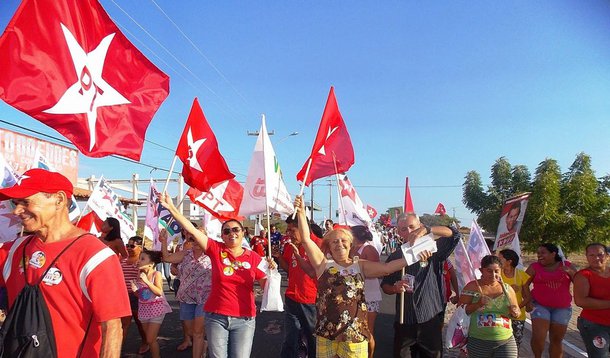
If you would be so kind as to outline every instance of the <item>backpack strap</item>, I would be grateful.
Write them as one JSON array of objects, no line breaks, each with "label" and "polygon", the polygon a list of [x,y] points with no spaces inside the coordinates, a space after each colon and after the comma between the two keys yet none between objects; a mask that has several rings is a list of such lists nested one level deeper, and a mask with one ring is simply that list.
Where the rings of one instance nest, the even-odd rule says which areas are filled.
[{"label": "backpack strap", "polygon": [[[84,234],[80,235],[66,246],[53,260],[35,284],[36,286],[40,284],[48,272],[54,265],[59,258],[65,252],[76,242],[83,237],[87,235],[91,235],[89,232]],[[24,245],[23,248],[24,275],[25,284],[30,285],[27,279],[27,275],[25,273],[26,269],[25,262],[25,250],[27,246],[34,237],[33,234]]]}]

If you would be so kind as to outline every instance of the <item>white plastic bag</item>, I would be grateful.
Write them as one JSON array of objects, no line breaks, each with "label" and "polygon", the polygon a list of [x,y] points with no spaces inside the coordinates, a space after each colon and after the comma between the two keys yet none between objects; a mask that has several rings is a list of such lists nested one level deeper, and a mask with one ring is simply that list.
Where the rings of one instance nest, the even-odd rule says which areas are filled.
[{"label": "white plastic bag", "polygon": [[470,321],[470,317],[467,315],[463,306],[459,306],[461,307],[457,307],[449,321],[447,325],[445,340],[445,348],[460,348],[465,346],[467,342],[468,332]]},{"label": "white plastic bag", "polygon": [[284,311],[283,307],[284,307],[281,295],[281,275],[277,268],[273,270],[267,267],[267,279],[265,284],[261,307],[261,311],[275,311],[282,312]]}]

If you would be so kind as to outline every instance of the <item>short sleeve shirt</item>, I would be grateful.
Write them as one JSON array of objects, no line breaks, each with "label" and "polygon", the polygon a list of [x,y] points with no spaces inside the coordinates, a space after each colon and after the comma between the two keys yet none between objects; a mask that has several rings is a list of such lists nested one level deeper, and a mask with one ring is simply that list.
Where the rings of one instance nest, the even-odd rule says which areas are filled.
[{"label": "short sleeve shirt", "polygon": [[[293,254],[293,247],[287,244],[284,248],[283,258],[287,263],[289,267],[288,272],[288,286],[285,295],[294,301],[299,303],[310,304],[314,304],[316,301],[317,289],[317,280],[308,276],[302,268],[301,268]],[[309,261],[304,248],[301,244],[298,248],[300,256],[304,258],[305,261]],[[319,247],[322,241],[311,233],[310,237]]]},{"label": "short sleeve shirt", "polygon": [[[82,353],[83,357],[99,356],[101,345],[101,322],[132,315],[122,270],[117,255],[101,241],[88,233],[63,253],[41,281],[40,288],[47,304],[53,324],[59,357],[75,357],[83,339],[90,319],[91,324]],[[29,284],[33,284],[37,282],[56,256],[75,239],[71,239],[50,243],[45,243],[35,236],[27,245],[25,252],[25,270]],[[25,283],[24,276],[23,247],[28,238],[20,238],[13,243],[7,257],[2,264],[4,281],[8,292],[9,307],[11,307]]]},{"label": "short sleeve shirt", "polygon": [[254,299],[254,281],[259,280],[266,277],[265,266],[266,262],[257,254],[251,250],[247,249],[238,257],[234,257],[224,244],[209,239],[206,253],[210,258],[212,266],[212,286],[210,294],[203,309],[207,312],[215,313],[233,317],[253,317],[257,314]]}]

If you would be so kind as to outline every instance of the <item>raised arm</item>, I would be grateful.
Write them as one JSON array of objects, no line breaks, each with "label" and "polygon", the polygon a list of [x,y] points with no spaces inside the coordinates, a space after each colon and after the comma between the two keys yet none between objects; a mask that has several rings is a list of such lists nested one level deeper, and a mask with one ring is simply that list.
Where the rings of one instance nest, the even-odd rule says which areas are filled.
[{"label": "raised arm", "polygon": [[175,264],[181,263],[186,255],[186,251],[179,251],[171,254],[167,248],[168,233],[164,228],[159,235],[159,240],[161,243],[162,258],[164,262]]},{"label": "raised arm", "polygon": [[326,260],[322,251],[310,237],[310,233],[309,226],[307,222],[304,204],[301,196],[296,196],[294,206],[297,213],[299,231],[301,236],[302,244],[305,250],[311,264],[316,273],[316,276],[319,277],[323,271],[325,266]]},{"label": "raised arm", "polygon": [[160,201],[161,205],[170,211],[171,214],[182,227],[187,231],[192,234],[194,238],[204,251],[207,251],[208,238],[206,234],[199,230],[183,215],[178,210],[174,205],[172,200],[165,191],[161,196]]},{"label": "raised arm", "polygon": [[382,277],[393,273],[400,270],[408,264],[405,259],[401,257],[401,258],[391,261],[387,263],[370,261],[364,260],[359,261],[361,267],[366,278],[373,278]]}]

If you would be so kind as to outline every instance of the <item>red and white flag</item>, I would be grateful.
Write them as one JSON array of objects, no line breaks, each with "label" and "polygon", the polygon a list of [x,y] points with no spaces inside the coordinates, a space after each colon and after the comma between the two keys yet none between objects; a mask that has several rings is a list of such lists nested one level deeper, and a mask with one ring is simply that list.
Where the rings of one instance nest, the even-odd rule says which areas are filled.
[{"label": "red and white flag", "polygon": [[239,210],[240,214],[245,216],[269,212],[287,215],[292,214],[294,210],[291,197],[286,188],[279,163],[269,137],[266,126],[264,114],[262,122],[252,156],[244,189],[245,194]]},{"label": "red and white flag", "polygon": [[437,206],[436,211],[435,209],[435,214],[437,214],[442,215],[440,216],[446,215],[446,210],[443,204],[441,203],[440,202]]},{"label": "red and white flag", "polygon": [[110,185],[102,176],[92,191],[85,208],[89,208],[96,213],[101,220],[106,220],[107,217],[113,217],[119,220],[122,240],[126,243],[129,238],[136,235],[136,228],[133,224],[132,219],[124,212],[124,208],[118,196],[110,186]]},{"label": "red and white flag", "polygon": [[183,164],[182,174],[186,183],[191,187],[195,188],[203,192],[207,192],[213,184],[219,183],[233,178],[236,176],[230,172],[227,165],[218,148],[218,144],[214,134],[207,121],[197,98],[195,98],[183,132],[179,141],[175,154],[179,157]]},{"label": "red and white flag", "polygon": [[115,153],[135,160],[140,160],[146,130],[156,111],[169,93],[169,78],[153,64],[125,37],[96,0],[76,0],[46,1],[24,0],[19,7],[0,40],[0,98],[10,105],[55,129],[71,141],[83,154],[93,157],[102,157]]},{"label": "red and white flag", "polygon": [[224,221],[231,219],[241,220],[244,218],[238,215],[239,209],[242,201],[244,190],[242,186],[234,179],[230,179],[213,185],[208,192],[202,192],[194,188],[189,188],[187,194],[192,202],[202,207],[216,218]]},{"label": "red and white flag", "polygon": [[[297,175],[297,180],[303,182],[307,186],[312,182],[317,179],[335,174],[347,172],[354,163],[354,152],[350,137],[338,107],[334,92],[334,88],[331,87],[327,102],[324,111],[313,147],[309,157]],[[309,172],[306,179],[305,176],[309,164],[310,166]]]},{"label": "red and white flag", "polygon": [[459,290],[461,291],[464,286],[469,282],[481,277],[480,268],[481,259],[485,256],[491,254],[488,246],[485,240],[481,230],[477,223],[473,220],[467,246],[461,241],[454,251]]},{"label": "red and white flag", "polygon": [[90,211],[89,213],[81,217],[76,226],[97,236],[101,233],[101,227],[103,222],[95,212],[96,211]]},{"label": "red and white flag", "polygon": [[413,213],[415,212],[413,204],[409,186],[409,179],[410,178],[406,177],[405,191],[404,212],[407,213]]},{"label": "red and white flag", "polygon": [[373,207],[367,204],[367,211],[371,219],[374,219],[377,215],[378,214],[377,210]]}]

